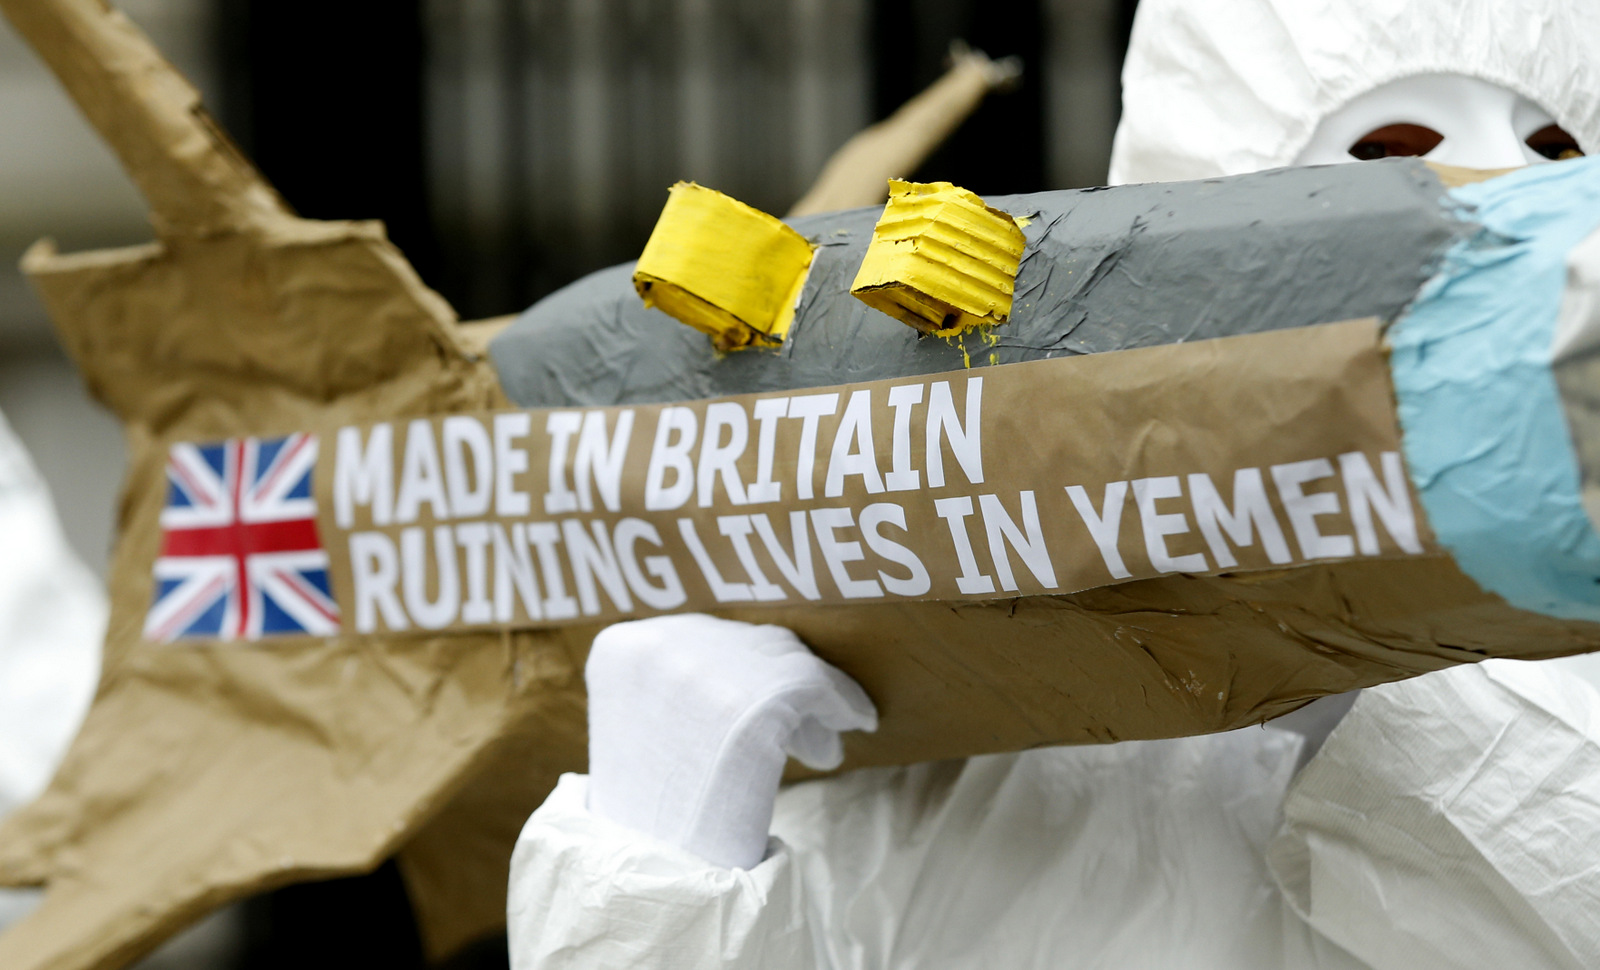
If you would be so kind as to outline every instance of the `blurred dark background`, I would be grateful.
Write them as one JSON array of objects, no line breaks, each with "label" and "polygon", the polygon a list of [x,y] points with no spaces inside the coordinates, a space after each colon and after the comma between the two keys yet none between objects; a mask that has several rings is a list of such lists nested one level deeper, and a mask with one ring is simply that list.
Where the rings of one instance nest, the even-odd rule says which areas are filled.
[{"label": "blurred dark background", "polygon": [[[886,115],[941,74],[952,41],[963,40],[995,57],[1021,56],[1025,73],[1016,91],[995,95],[912,178],[946,179],[986,195],[1102,184],[1118,112],[1118,80],[1135,0],[343,0],[115,0],[201,89],[210,108],[297,210],[309,217],[381,219],[423,277],[469,319],[513,313],[583,274],[637,256],[674,180],[690,178],[780,215],[805,191],[831,153],[856,131]],[[88,564],[104,575],[123,451],[115,422],[88,399],[15,263],[28,243],[50,234],[67,250],[142,242],[149,237],[142,201],[34,57],[7,28],[0,28],[0,405],[51,485],[71,542]],[[388,864],[370,876],[281,889],[215,915],[145,962],[145,970],[422,968],[421,948],[397,870]],[[452,968],[506,967],[503,941],[489,941],[453,961]]]},{"label": "blurred dark background", "polygon": [[326,218],[382,218],[422,274],[469,319],[512,312],[585,273],[637,255],[674,180],[693,179],[780,214],[802,194],[831,152],[858,129],[890,113],[943,72],[951,42],[960,39],[995,57],[1020,55],[1027,68],[1018,90],[991,98],[917,177],[947,179],[989,195],[1103,182],[1117,107],[1117,77],[1133,4],[1116,0],[881,0],[348,0],[335,20],[314,0],[216,0],[216,103],[224,124],[302,215]]}]

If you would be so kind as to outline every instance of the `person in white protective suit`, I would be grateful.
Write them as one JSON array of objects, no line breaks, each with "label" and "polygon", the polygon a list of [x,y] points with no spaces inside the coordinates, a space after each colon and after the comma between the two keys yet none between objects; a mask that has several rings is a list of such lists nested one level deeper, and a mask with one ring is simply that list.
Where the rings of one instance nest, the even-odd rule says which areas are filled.
[{"label": "person in white protective suit", "polygon": [[[1057,748],[852,774],[778,788],[786,754],[819,768],[840,762],[839,731],[873,729],[877,715],[858,685],[812,655],[789,631],[693,615],[618,624],[597,637],[589,662],[590,776],[568,775],[526,825],[513,858],[507,918],[513,967],[759,967],[773,970],[938,967],[1386,968],[1600,967],[1600,693],[1544,664],[1490,661],[1365,691],[1331,734],[1269,726],[1208,737]],[[1473,168],[1504,168],[1600,149],[1600,2],[1581,0],[1145,0],[1136,21],[1112,173],[1115,182],[1215,177],[1289,165],[1415,154]]]},{"label": "person in white protective suit", "polygon": [[[0,413],[0,818],[36,797],[47,785],[88,709],[100,672],[100,649],[108,612],[104,593],[96,577],[72,554],[62,533],[45,486],[4,417]],[[0,889],[0,931],[30,910],[37,901],[37,891]]]}]

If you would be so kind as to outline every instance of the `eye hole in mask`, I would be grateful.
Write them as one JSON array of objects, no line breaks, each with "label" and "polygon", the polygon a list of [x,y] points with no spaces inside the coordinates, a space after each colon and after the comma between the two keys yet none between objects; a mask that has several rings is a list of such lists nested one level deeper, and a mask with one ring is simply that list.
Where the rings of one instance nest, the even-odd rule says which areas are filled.
[{"label": "eye hole in mask", "polygon": [[1349,148],[1348,153],[1354,158],[1364,161],[1393,157],[1415,157],[1427,155],[1443,142],[1445,136],[1430,128],[1415,124],[1393,124],[1373,130],[1360,138]]},{"label": "eye hole in mask", "polygon": [[1581,157],[1585,155],[1573,136],[1558,125],[1552,124],[1536,132],[1526,139],[1526,144],[1538,154],[1551,160],[1564,160]]}]

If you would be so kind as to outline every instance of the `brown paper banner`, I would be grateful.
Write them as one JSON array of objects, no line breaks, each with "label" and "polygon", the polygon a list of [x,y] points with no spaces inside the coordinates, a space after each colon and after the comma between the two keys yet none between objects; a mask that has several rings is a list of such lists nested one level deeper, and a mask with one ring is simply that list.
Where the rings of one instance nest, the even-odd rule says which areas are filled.
[{"label": "brown paper banner", "polygon": [[[673,405],[461,414],[340,428],[322,435],[316,464],[317,530],[325,540],[338,613],[356,633],[551,626],[718,607],[924,600],[960,601],[1072,592],[1149,577],[1284,568],[1313,561],[1418,555],[1434,550],[1400,460],[1398,433],[1375,322],[1365,321],[909,379]],[[278,453],[316,446],[295,436]]]}]

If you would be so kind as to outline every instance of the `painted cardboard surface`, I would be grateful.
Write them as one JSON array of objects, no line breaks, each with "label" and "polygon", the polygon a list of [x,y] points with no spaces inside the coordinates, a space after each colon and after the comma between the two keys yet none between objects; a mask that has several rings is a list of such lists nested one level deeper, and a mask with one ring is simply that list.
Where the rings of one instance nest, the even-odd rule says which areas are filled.
[{"label": "painted cardboard surface", "polygon": [[1192,341],[1359,318],[1395,319],[1432,275],[1445,248],[1472,233],[1431,168],[1412,159],[1364,165],[1280,170],[1238,178],[988,197],[987,204],[1028,221],[1010,322],[991,331],[992,342],[972,333],[961,340],[930,339],[845,294],[857,276],[882,207],[793,219],[793,226],[818,247],[791,334],[777,352],[707,355],[704,336],[639,303],[627,265],[601,270],[538,302],[491,342],[490,353],[507,398],[522,407],[600,406],[667,402],[816,387]]}]

